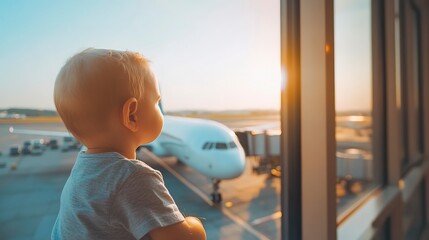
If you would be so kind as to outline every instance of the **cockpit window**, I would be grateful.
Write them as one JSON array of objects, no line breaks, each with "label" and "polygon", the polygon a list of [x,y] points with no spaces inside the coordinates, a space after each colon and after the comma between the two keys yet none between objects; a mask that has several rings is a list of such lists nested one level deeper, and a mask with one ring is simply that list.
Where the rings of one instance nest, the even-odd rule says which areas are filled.
[{"label": "cockpit window", "polygon": [[233,142],[226,143],[224,142],[205,142],[202,147],[203,150],[209,150],[213,148],[218,149],[224,149],[233,148],[237,148],[237,145]]},{"label": "cockpit window", "polygon": [[216,144],[216,149],[227,149],[228,148],[226,143],[218,142]]},{"label": "cockpit window", "polygon": [[205,142],[202,148],[204,150],[208,150],[212,148],[214,144],[213,142]]},{"label": "cockpit window", "polygon": [[235,142],[229,142],[229,148],[237,148],[237,144],[236,146]]}]

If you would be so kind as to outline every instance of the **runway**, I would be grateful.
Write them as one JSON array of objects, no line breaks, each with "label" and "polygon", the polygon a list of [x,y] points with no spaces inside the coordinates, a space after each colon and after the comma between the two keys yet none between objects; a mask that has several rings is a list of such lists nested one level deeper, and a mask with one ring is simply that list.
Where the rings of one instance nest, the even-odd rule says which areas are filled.
[{"label": "runway", "polygon": [[[268,177],[267,175],[255,175],[251,169],[253,159],[248,157],[246,171],[241,177],[231,180],[222,181],[220,186],[223,196],[223,204],[215,206],[209,201],[208,196],[212,190],[210,180],[182,164],[178,164],[174,157],[158,157],[146,152],[140,152],[137,157],[162,172],[165,183],[180,209],[185,215],[199,217],[204,225],[209,239],[240,239],[244,240],[261,239],[280,239],[280,179]],[[0,124],[0,150],[4,153],[0,157],[0,164],[4,165],[0,170],[0,236],[4,239],[48,239],[59,208],[59,198],[64,184],[74,163],[77,151],[73,151],[64,153],[59,150],[47,150],[40,156],[8,157],[9,145],[20,144],[25,140],[38,138],[22,135],[8,135],[7,130],[10,125]],[[39,129],[57,131],[65,130],[61,124],[24,124],[17,126],[25,129]],[[12,170],[12,165],[16,164],[16,170]],[[239,121],[232,121],[237,126]]]}]

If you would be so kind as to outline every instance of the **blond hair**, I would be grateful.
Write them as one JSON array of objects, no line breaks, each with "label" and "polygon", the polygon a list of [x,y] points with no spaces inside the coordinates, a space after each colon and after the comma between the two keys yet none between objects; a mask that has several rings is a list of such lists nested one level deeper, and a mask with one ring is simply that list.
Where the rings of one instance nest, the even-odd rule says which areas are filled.
[{"label": "blond hair", "polygon": [[[103,128],[105,122],[109,120],[109,116],[113,113],[121,113],[124,102],[131,97],[139,99],[143,98],[144,83],[149,78],[153,78],[152,72],[149,66],[149,62],[145,57],[138,53],[127,51],[123,51],[89,48],[71,57],[61,69],[56,79],[54,90],[54,100],[56,108],[67,129],[77,138],[84,138],[89,126],[92,130],[98,128]],[[90,124],[80,124],[84,121]]]}]

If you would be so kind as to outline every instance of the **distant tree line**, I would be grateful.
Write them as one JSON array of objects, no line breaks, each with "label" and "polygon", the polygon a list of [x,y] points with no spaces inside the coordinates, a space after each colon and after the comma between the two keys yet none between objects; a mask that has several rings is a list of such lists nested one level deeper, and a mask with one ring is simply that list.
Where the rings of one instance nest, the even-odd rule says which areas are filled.
[{"label": "distant tree line", "polygon": [[28,117],[50,116],[58,116],[57,112],[52,110],[41,110],[33,109],[15,108],[11,108],[7,109],[0,109],[0,112],[7,112],[7,114],[23,114]]}]

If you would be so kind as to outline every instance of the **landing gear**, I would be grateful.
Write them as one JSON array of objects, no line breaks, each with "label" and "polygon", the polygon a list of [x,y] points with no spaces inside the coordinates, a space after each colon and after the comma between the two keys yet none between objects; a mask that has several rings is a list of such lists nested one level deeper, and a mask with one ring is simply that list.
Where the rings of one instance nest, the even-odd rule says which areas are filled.
[{"label": "landing gear", "polygon": [[177,164],[180,165],[186,165],[181,159],[177,158]]},{"label": "landing gear", "polygon": [[219,193],[219,188],[220,180],[214,179],[212,181],[213,187],[213,191],[210,196],[213,203],[218,204],[221,202],[222,202],[222,196],[220,192]]},{"label": "landing gear", "polygon": [[218,204],[222,201],[222,197],[221,193],[211,193],[211,199],[213,203]]}]

